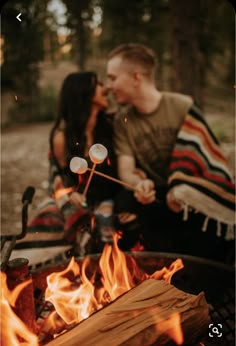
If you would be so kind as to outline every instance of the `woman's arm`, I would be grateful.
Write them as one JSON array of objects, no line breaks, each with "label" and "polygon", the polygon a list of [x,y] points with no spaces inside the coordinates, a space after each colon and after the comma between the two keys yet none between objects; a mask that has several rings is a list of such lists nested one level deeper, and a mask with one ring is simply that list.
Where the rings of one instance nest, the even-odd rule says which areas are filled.
[{"label": "woman's arm", "polygon": [[62,169],[66,167],[67,163],[66,156],[66,147],[65,136],[63,132],[64,131],[59,131],[55,132],[52,142],[52,147],[53,145],[52,151],[53,149],[53,154],[58,163],[58,164]]}]

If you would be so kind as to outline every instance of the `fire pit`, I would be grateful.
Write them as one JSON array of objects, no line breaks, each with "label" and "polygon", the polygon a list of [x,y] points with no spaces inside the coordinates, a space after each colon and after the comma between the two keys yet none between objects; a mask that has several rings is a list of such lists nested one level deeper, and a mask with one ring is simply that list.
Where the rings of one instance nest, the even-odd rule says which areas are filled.
[{"label": "fire pit", "polygon": [[[102,310],[120,309],[119,304],[122,300],[126,310],[126,299],[130,300],[134,291],[148,291],[149,284],[152,285],[149,279],[155,278],[154,286],[161,278],[160,285],[166,284],[161,289],[165,294],[166,290],[173,289],[173,295],[166,299],[171,310],[171,301],[176,300],[178,305],[178,301],[183,301],[186,306],[185,297],[193,296],[193,301],[186,310],[188,316],[189,310],[192,317],[188,321],[188,329],[190,328],[193,334],[195,333],[194,328],[196,322],[196,329],[204,327],[205,334],[201,335],[201,339],[196,339],[196,342],[202,341],[198,345],[235,345],[234,332],[235,325],[234,316],[234,272],[233,268],[211,261],[195,257],[184,255],[165,253],[143,252],[134,252],[127,254],[122,253],[117,246],[114,246],[108,257],[98,254],[89,256],[89,259],[78,258],[69,260],[56,261],[47,265],[44,264],[36,269],[31,270],[33,279],[34,295],[36,310],[36,320],[41,322],[37,325],[40,326],[37,335],[42,335],[41,342],[42,345],[50,344],[53,339],[52,345],[64,345],[61,340],[65,334],[58,338],[54,339],[55,334],[67,331],[73,333],[73,329],[82,326],[82,331],[85,323],[85,330],[87,321],[96,319],[97,314],[101,315]],[[82,318],[75,320],[72,313],[72,320],[65,323],[66,319],[61,319],[61,314],[58,315],[55,310],[55,303],[51,304],[53,296],[53,291],[59,294],[59,305],[64,305],[64,310],[71,310],[71,306],[61,299],[67,296],[68,288],[64,290],[65,286],[63,281],[57,286],[54,281],[48,278],[59,277],[71,280],[72,285],[75,290],[83,288],[84,283],[91,288],[95,282],[99,282],[100,278],[96,278],[93,273],[100,275],[96,268],[101,264],[101,258],[106,258],[106,263],[110,263],[109,259],[113,258],[113,265],[121,259],[115,255],[123,257],[128,267],[136,263],[141,270],[141,272],[132,271],[131,276],[134,280],[132,285],[121,290],[119,285],[117,293],[110,297],[105,305],[105,308],[98,311],[89,318],[90,314],[103,306],[99,305],[88,313],[81,310],[81,314]],[[47,325],[48,319],[51,314],[57,323],[59,318],[59,327],[52,332],[51,327],[48,330],[40,327]],[[205,303],[198,305],[203,290],[208,304],[211,321],[207,318],[205,306],[202,310],[202,308]],[[114,288],[116,280],[110,275],[108,266],[107,278],[110,276],[110,288]],[[125,283],[126,279],[126,273],[121,270],[118,274],[121,278],[121,282]],[[150,290],[151,296],[158,294],[159,287],[156,287]],[[146,339],[144,344],[151,345],[157,344],[149,341],[152,339]],[[172,286],[164,282],[166,274],[168,283],[173,274],[171,282]],[[192,308],[195,312],[195,306],[198,318],[194,320],[195,313],[191,313]],[[181,325],[186,318],[181,315]],[[28,293],[23,296],[29,296],[30,292],[30,288],[28,288]],[[122,296],[113,302],[111,302],[121,294]],[[141,289],[139,287],[139,281],[143,285]],[[138,276],[142,280],[135,281]],[[156,310],[155,317],[160,313]],[[181,261],[185,264],[182,269]],[[50,287],[50,281],[52,283],[52,291]],[[74,281],[77,276],[80,280]],[[77,329],[74,335],[78,336]],[[89,265],[83,265],[87,262],[89,261]],[[181,297],[177,298],[180,291]],[[77,296],[81,296],[81,290]],[[146,300],[142,296],[142,302]],[[75,273],[73,268],[75,263]],[[87,271],[84,277],[85,269]],[[133,346],[137,343],[131,343]],[[209,329],[207,329],[209,321]],[[74,345],[73,341],[70,345]],[[178,271],[176,272],[175,265]],[[79,325],[76,324],[81,321]],[[62,291],[59,290],[63,287]]]},{"label": "fire pit", "polygon": [[[192,294],[198,294],[204,291],[210,309],[211,325],[208,332],[202,341],[204,345],[235,345],[235,325],[234,312],[235,308],[234,277],[234,269],[223,264],[204,259],[191,256],[167,253],[143,252],[136,252],[131,254],[135,259],[139,267],[149,274],[164,267],[168,267],[172,262],[178,258],[182,258],[185,267],[175,273],[172,279],[172,284],[179,289]],[[42,282],[42,277],[44,278],[51,273],[60,271],[64,269],[69,262],[64,260],[63,261],[50,264],[33,270],[33,279],[36,289],[35,293],[38,299],[38,316],[43,312],[45,305],[49,304],[42,301],[42,297],[44,293],[40,292],[38,282]],[[97,265],[100,257],[100,253],[95,255],[90,255],[91,263],[92,267]],[[82,262],[82,258],[77,258],[77,262]],[[41,311],[39,308],[41,304]]]}]

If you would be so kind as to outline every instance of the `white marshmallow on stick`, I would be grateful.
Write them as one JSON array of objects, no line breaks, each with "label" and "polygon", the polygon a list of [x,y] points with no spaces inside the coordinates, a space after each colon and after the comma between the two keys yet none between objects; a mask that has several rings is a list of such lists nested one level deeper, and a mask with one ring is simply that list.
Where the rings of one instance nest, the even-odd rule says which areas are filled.
[{"label": "white marshmallow on stick", "polygon": [[78,157],[73,157],[70,162],[70,170],[75,173],[79,174],[83,174],[87,171],[88,167],[88,164],[86,160],[82,158]]},{"label": "white marshmallow on stick", "polygon": [[[120,180],[103,173],[96,171],[95,168],[96,164],[94,162],[94,165],[92,169],[90,168],[88,168],[88,164],[86,160],[82,158],[76,157],[75,157],[71,159],[70,164],[70,168],[72,172],[79,174],[83,174],[87,171],[88,171],[92,172],[90,173],[91,179],[93,174],[96,174],[103,177],[107,179],[115,182],[131,190],[134,190],[134,186],[131,185]],[[154,202],[160,203],[158,199],[157,200],[156,198]],[[87,191],[84,191],[84,196],[86,195]],[[87,185],[89,185],[88,182]],[[88,186],[87,189],[88,191]]]},{"label": "white marshmallow on stick", "polygon": [[[88,164],[86,160],[82,158],[78,157],[73,157],[70,162],[70,168],[72,172],[79,174],[83,174],[87,171],[92,171],[92,169],[88,167]],[[94,175],[95,174],[122,185],[127,188],[133,190],[133,186],[122,181],[118,179],[112,177],[106,174],[93,170]]]},{"label": "white marshmallow on stick", "polygon": [[97,144],[99,143],[92,145],[89,150],[89,154],[90,158],[93,163],[98,164],[102,163],[106,158],[108,154],[106,147],[101,144]]}]

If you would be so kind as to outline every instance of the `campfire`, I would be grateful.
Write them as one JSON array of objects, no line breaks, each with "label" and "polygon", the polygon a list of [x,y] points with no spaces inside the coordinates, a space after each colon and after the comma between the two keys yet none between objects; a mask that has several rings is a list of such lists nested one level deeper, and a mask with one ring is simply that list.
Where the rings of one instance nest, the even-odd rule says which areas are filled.
[{"label": "campfire", "polygon": [[[42,275],[35,276],[33,280],[35,292],[40,289],[43,293],[40,304],[36,305],[36,312],[31,305],[32,310],[35,315],[35,325],[30,324],[30,318],[24,323],[20,317],[24,311],[15,311],[16,301],[21,299],[22,292],[32,284],[32,280],[23,281],[12,290],[8,288],[7,275],[2,272],[2,285],[1,304],[2,314],[1,327],[3,346],[22,345],[73,345],[77,344],[86,345],[102,345],[109,343],[113,345],[137,345],[137,340],[143,340],[143,344],[166,344],[172,340],[174,344],[180,345],[187,340],[196,339],[205,331],[209,324],[208,306],[202,293],[194,295],[181,291],[170,284],[171,278],[175,272],[184,267],[181,259],[176,259],[168,268],[164,267],[150,275],[143,271],[137,264],[133,257],[122,252],[117,245],[119,234],[113,233],[113,245],[106,245],[97,265],[87,256],[81,263],[73,257],[67,265],[54,271],[44,271]],[[23,307],[26,302],[24,298],[22,309],[26,310],[27,306]],[[192,327],[189,327],[189,321],[192,321]]]},{"label": "campfire", "polygon": [[[149,252],[148,257],[149,268],[152,261],[152,272],[146,270],[145,260],[139,262],[135,255],[123,253],[118,246],[119,233],[113,233],[113,244],[106,244],[102,254],[94,260],[92,255],[82,259],[72,257],[69,262],[36,270],[30,278],[23,258],[23,267],[10,270],[5,267],[15,240],[10,245],[4,258],[1,275],[1,346],[8,346],[55,346],[70,346],[74,345],[91,346],[99,346],[175,345],[190,344],[201,345],[209,331],[209,325],[224,321],[229,329],[224,332],[226,339],[232,341],[234,337],[234,319],[231,311],[234,306],[234,292],[226,292],[225,287],[232,289],[232,271],[225,267],[206,262],[195,262],[184,256],[190,274],[189,278],[184,273],[181,285],[171,284],[172,276],[184,266],[181,258],[166,261],[166,254],[160,254],[162,265],[157,267],[157,258]],[[93,175],[97,174],[127,187],[132,188],[118,179],[108,176],[95,170],[97,164],[101,163],[107,156],[107,149],[99,144],[90,147],[90,158],[93,163],[92,169],[88,168],[86,160],[76,157],[71,160],[70,167],[74,173],[82,174],[90,170],[90,175],[83,193],[85,198]],[[27,198],[22,219],[27,220],[27,204],[32,200],[32,190]],[[208,305],[201,287],[204,284],[210,287]],[[59,198],[66,192],[72,191],[71,187],[67,191],[59,190],[55,198]],[[216,295],[215,275],[221,296]],[[132,251],[141,250],[142,245],[138,243]],[[215,312],[217,312],[216,318],[212,318]],[[213,270],[206,270],[207,266]],[[212,306],[219,306],[218,310]]]}]

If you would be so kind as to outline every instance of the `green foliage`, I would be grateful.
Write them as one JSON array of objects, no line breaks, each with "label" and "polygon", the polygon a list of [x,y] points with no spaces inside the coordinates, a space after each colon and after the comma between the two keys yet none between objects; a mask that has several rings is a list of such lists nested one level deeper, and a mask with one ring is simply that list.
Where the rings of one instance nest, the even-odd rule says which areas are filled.
[{"label": "green foliage", "polygon": [[[27,89],[29,88],[21,82],[22,77],[26,74],[36,70],[36,63],[43,59],[43,33],[44,19],[42,15],[42,10],[45,10],[45,1],[25,0],[27,1],[9,1],[4,7],[2,11],[2,35],[4,39],[3,51],[4,61],[2,68],[2,84],[3,88],[15,88],[24,87]],[[20,22],[15,18],[20,11],[21,13],[22,22]]]},{"label": "green foliage", "polygon": [[[173,31],[175,18],[171,17],[171,0],[137,0],[133,1],[121,0],[60,0],[66,7],[66,21],[65,26],[71,31],[67,38],[67,43],[72,43],[72,49],[65,57],[75,61],[81,70],[85,69],[88,59],[96,61],[96,66],[104,66],[107,53],[117,45],[126,42],[139,42],[149,45],[156,53],[158,60],[157,74],[158,86],[168,85],[164,79],[173,78],[172,68],[174,64],[173,53],[173,44],[176,40],[177,33]],[[39,74],[39,63],[47,57],[53,61],[57,60],[57,53],[60,45],[57,39],[57,31],[59,26],[55,14],[48,11],[48,4],[51,0],[11,0],[6,3],[2,10],[2,36],[4,40],[3,49],[4,62],[1,69],[2,91],[9,91],[17,95],[19,100],[12,113],[12,118],[29,120],[38,119],[50,119],[55,95],[49,86],[41,92],[38,86]],[[193,42],[198,48],[197,56],[201,56],[203,68],[201,72],[204,75],[211,68],[220,82],[222,77],[233,85],[235,58],[234,48],[235,46],[234,11],[229,1],[225,0],[200,0],[196,1],[182,0],[172,0],[184,9],[186,3],[190,9],[197,6],[200,15],[193,15],[193,24],[190,29],[197,28]],[[201,84],[195,73],[194,77],[189,70],[186,74],[180,74],[182,79],[189,78],[195,85]],[[185,15],[181,10],[178,14],[180,26],[185,19]],[[182,55],[177,63],[180,68],[185,68]],[[16,15],[21,12],[22,23],[16,20]],[[217,69],[221,63],[224,69],[221,75]],[[182,30],[185,40],[189,39],[186,30]],[[46,39],[50,41],[50,51],[47,51]],[[188,50],[190,57],[194,51]],[[38,102],[43,99],[43,104]],[[197,63],[194,59],[192,64]],[[101,29],[96,32],[96,28]]]},{"label": "green foliage", "polygon": [[[46,7],[49,0],[17,0],[8,2],[3,8],[2,13],[2,26],[3,48],[2,83],[2,92],[10,91],[17,95],[19,100],[16,107],[15,106],[11,112],[12,119],[21,121],[32,120],[34,116],[34,111],[37,107],[39,92],[38,84],[39,74],[39,62],[43,60],[44,56],[44,47],[43,42],[45,34],[47,30],[46,20],[48,15]],[[22,22],[16,21],[16,16],[21,13]]]},{"label": "green foliage", "polygon": [[[57,101],[57,93],[52,85],[48,84],[43,88],[41,88],[37,99],[38,100],[34,99],[29,102],[28,98],[18,98],[17,102],[15,102],[13,107],[10,110],[10,118],[11,122],[15,123],[34,122],[38,122],[51,121],[55,118]],[[30,105],[32,107],[29,112]]]}]

